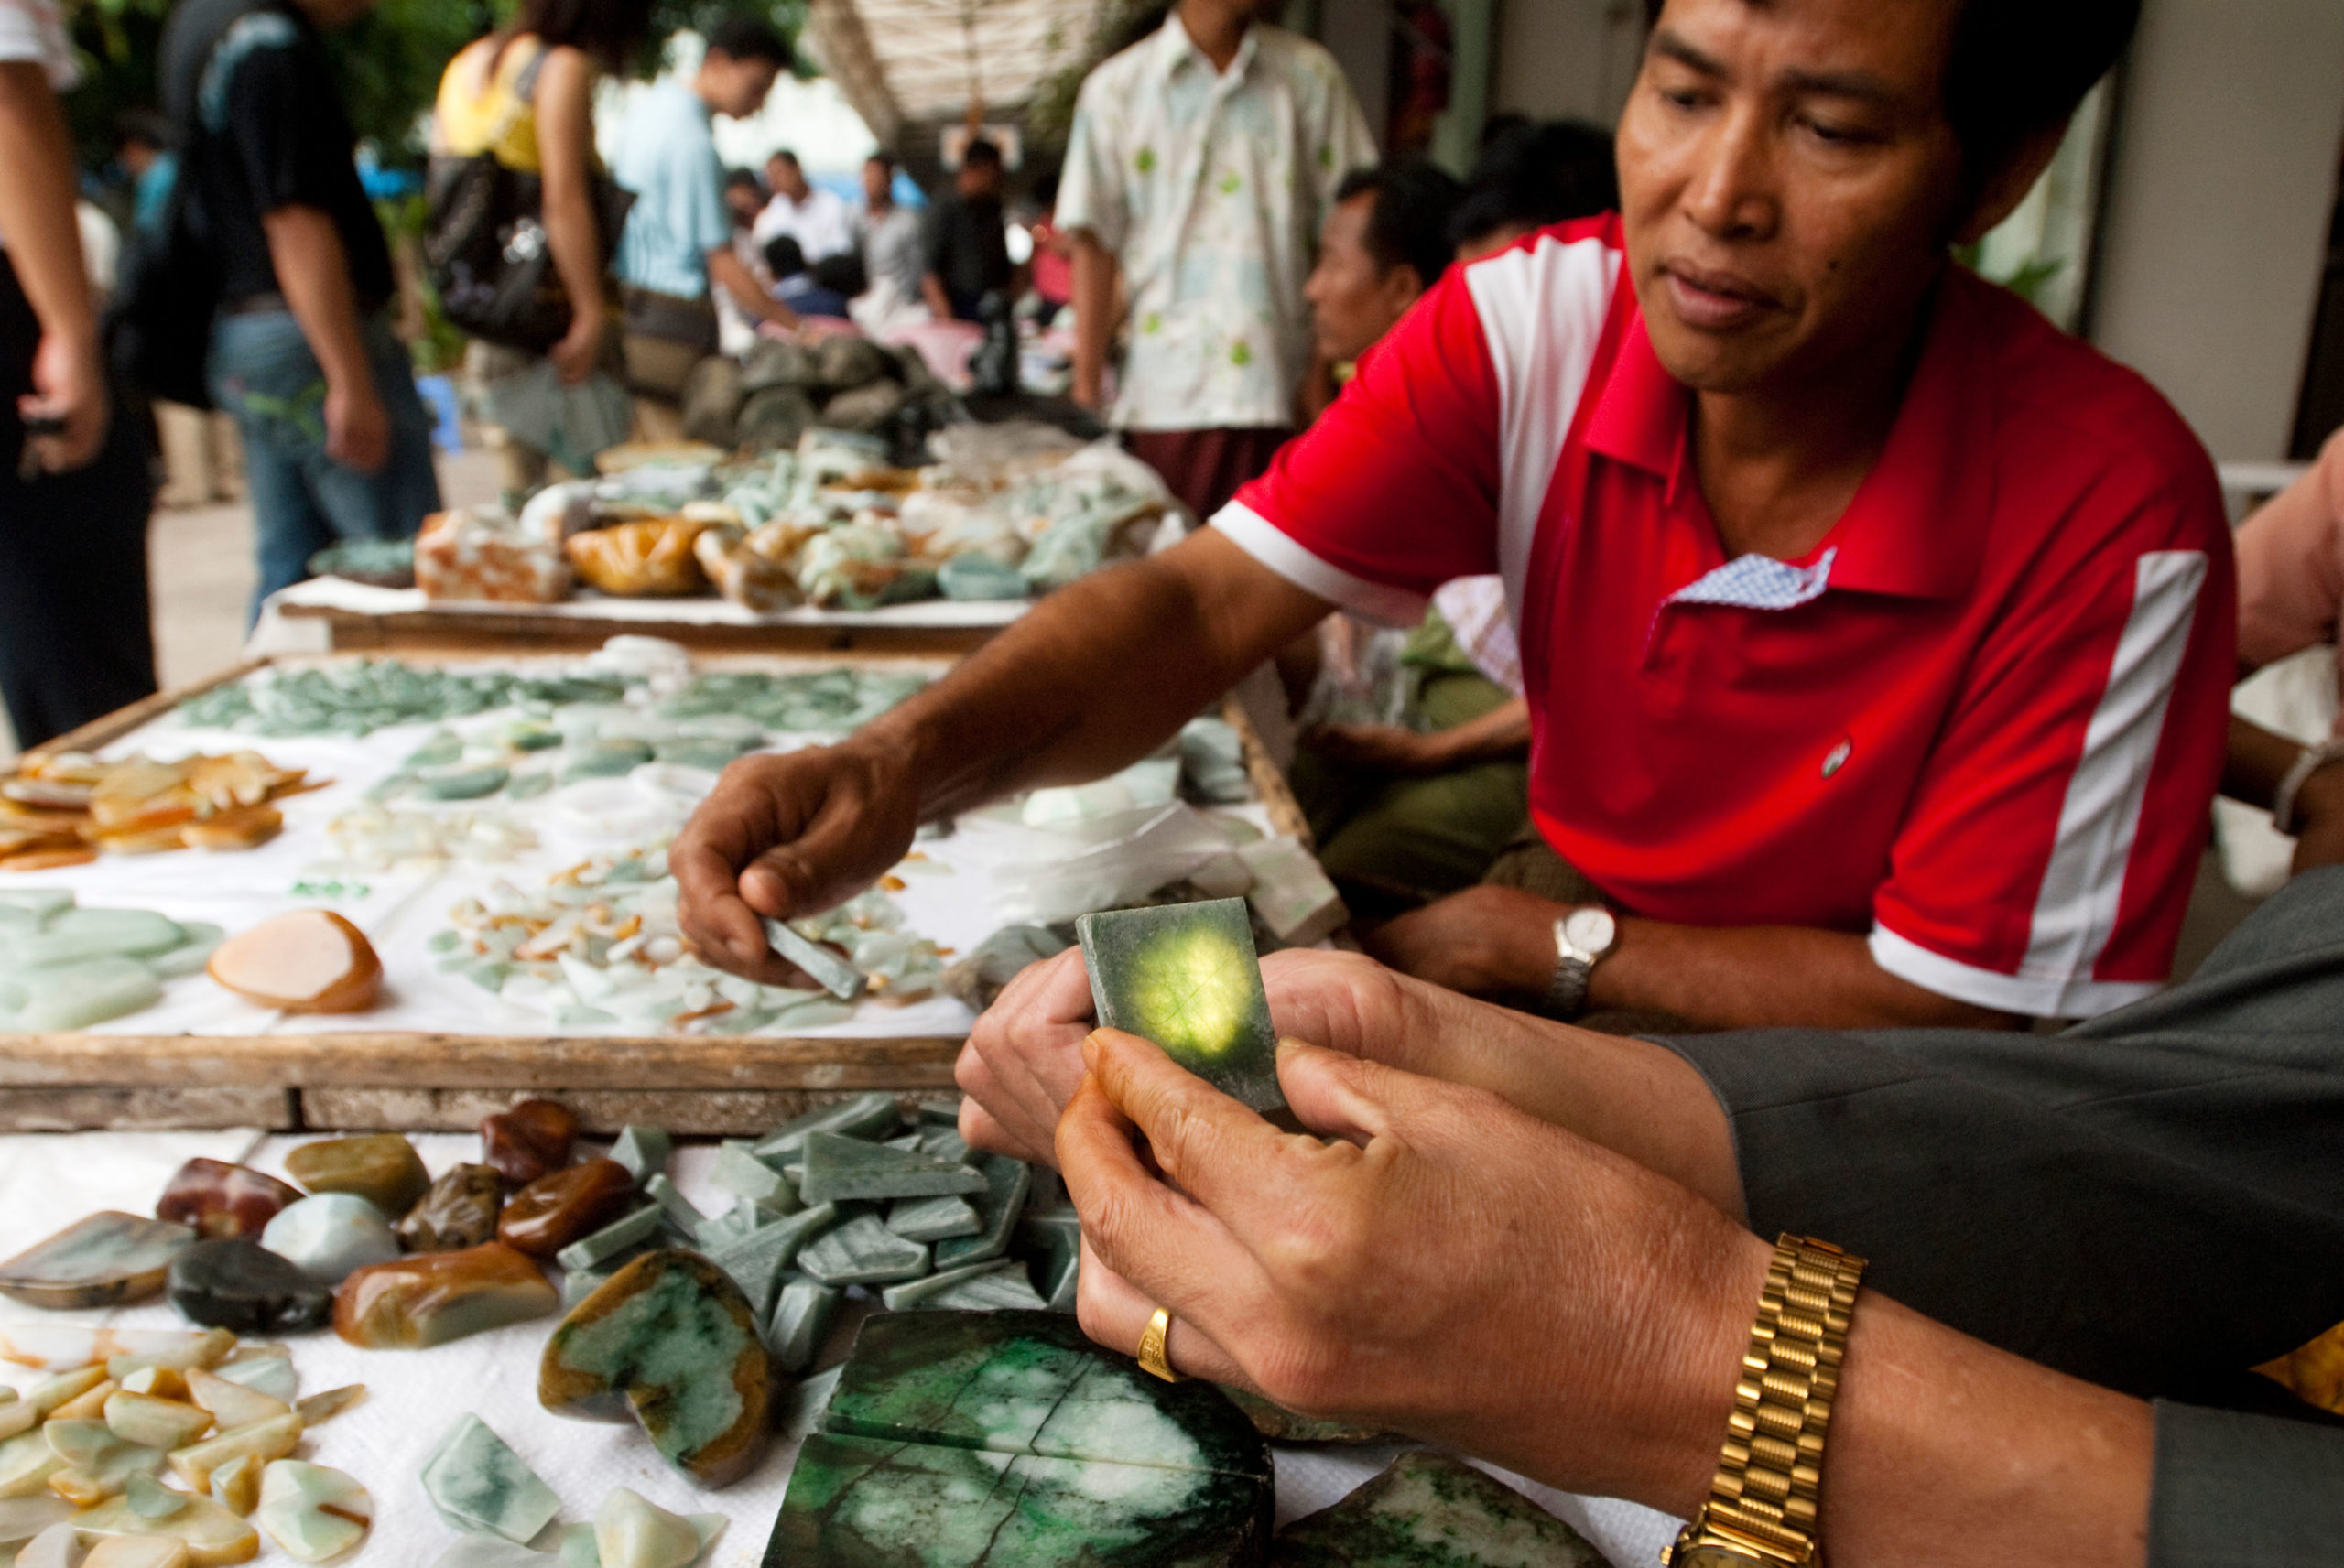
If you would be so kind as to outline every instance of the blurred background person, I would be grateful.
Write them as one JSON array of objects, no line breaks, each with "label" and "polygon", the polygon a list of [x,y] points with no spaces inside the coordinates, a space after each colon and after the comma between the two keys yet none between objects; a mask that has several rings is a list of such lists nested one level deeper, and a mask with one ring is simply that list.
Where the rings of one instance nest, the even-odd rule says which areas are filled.
[{"label": "blurred background person", "polygon": [[601,168],[594,145],[592,98],[600,73],[624,71],[649,32],[651,0],[524,0],[512,23],[461,50],[443,73],[435,113],[438,150],[461,158],[488,154],[507,169],[540,177],[541,226],[571,313],[569,331],[541,355],[515,346],[475,341],[466,362],[484,423],[497,430],[506,502],[515,504],[545,481],[552,460],[573,475],[591,472],[593,455],[627,438],[630,419],[623,356],[603,262],[617,236],[602,233],[591,184]]},{"label": "blurred background person", "polygon": [[[737,259],[762,283],[771,283],[754,231],[754,221],[764,210],[769,195],[762,178],[751,168],[732,168],[725,174],[724,200],[732,221],[732,245]],[[720,353],[735,358],[744,356],[756,342],[756,320],[743,312],[728,288],[716,288],[711,295],[718,319]]]},{"label": "blurred background person", "polygon": [[1453,216],[1451,233],[1460,261],[1473,261],[1552,222],[1617,210],[1620,197],[1612,135],[1597,127],[1571,121],[1532,122],[1517,117],[1502,124],[1494,121],[1466,181],[1466,191]]},{"label": "blurred background person", "polygon": [[[1318,232],[1344,172],[1374,161],[1374,142],[1340,66],[1322,46],[1265,22],[1270,0],[1181,0],[1158,30],[1093,69],[1079,92],[1054,220],[1072,242],[1077,336],[1072,395],[1084,406],[1101,410],[1183,502],[1209,519],[1243,482],[1263,471],[1291,429],[1295,395],[1312,351],[1303,288]],[[1130,334],[1112,409],[1104,397],[1110,349],[1126,320]]]},{"label": "blurred background person", "polygon": [[76,83],[78,71],[55,0],[0,0],[0,687],[18,744],[29,748],[155,691],[145,533],[152,495],[144,449],[132,419],[114,419],[99,346],[97,312],[81,244],[75,158],[57,92]]},{"label": "blurred background person", "polygon": [[125,111],[117,123],[116,160],[132,185],[131,222],[135,229],[152,232],[158,227],[177,176],[179,160],[168,120],[151,110]]},{"label": "blurred background person", "polygon": [[765,163],[766,180],[773,195],[753,228],[760,248],[784,234],[795,239],[808,265],[857,250],[852,213],[841,197],[808,182],[796,153],[784,148],[772,154]]},{"label": "blurred background person", "polygon": [[768,194],[763,182],[752,169],[733,168],[727,171],[724,178],[724,200],[738,232],[746,233],[752,231],[755,221],[765,206]]},{"label": "blurred background person", "polygon": [[694,365],[719,350],[719,326],[711,285],[722,287],[746,316],[787,328],[797,325],[797,316],[768,296],[765,284],[733,249],[733,227],[724,195],[726,175],[711,134],[712,114],[741,118],[756,114],[792,57],[787,41],[764,19],[735,14],[711,29],[701,64],[689,83],[664,80],[638,96],[622,129],[611,171],[621,187],[635,194],[613,266],[623,293],[624,362],[638,437],[671,440],[682,436],[681,397]]},{"label": "blurred background person", "polygon": [[931,203],[927,214],[924,238],[922,290],[929,308],[938,319],[977,320],[979,302],[990,292],[1015,297],[1017,271],[1009,255],[1003,200],[1006,175],[1000,149],[989,139],[975,137],[969,141],[951,185]]},{"label": "blurred background person", "polygon": [[1035,197],[1038,211],[1030,229],[1033,256],[1029,265],[1031,290],[1054,314],[1069,305],[1073,298],[1072,245],[1056,221],[1056,207],[1060,181],[1056,172],[1047,175],[1036,187]]},{"label": "blurred background person", "polygon": [[864,273],[872,289],[887,288],[895,295],[894,304],[915,302],[922,297],[923,259],[920,215],[895,200],[894,183],[898,167],[892,155],[881,150],[868,157],[862,168],[863,203],[859,222]]},{"label": "blurred background person", "polygon": [[209,365],[213,398],[238,424],[254,513],[259,570],[252,614],[266,596],[308,576],[309,557],[340,539],[410,537],[441,499],[430,444],[432,422],[417,393],[409,353],[394,333],[387,310],[396,292],[389,250],[353,164],[355,136],[319,29],[350,26],[372,9],[373,0],[186,0],[172,12],[162,37],[161,74],[166,113],[189,131],[179,173],[221,284]]},{"label": "blurred background person", "polygon": [[773,278],[772,296],[798,316],[849,319],[849,294],[830,286],[808,268],[798,241],[788,234],[777,234],[767,243],[764,254],[765,269]]}]

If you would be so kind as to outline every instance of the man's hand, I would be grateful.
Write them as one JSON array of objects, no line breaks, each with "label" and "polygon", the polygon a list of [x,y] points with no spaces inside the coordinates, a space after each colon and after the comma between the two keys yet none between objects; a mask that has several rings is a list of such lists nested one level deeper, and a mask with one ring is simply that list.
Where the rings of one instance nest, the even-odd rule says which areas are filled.
[{"label": "man's hand", "polygon": [[1319,726],[1303,737],[1303,744],[1334,762],[1404,776],[1427,776],[1445,772],[1454,765],[1453,750],[1445,731],[1423,733],[1394,725],[1339,723]]},{"label": "man's hand", "polygon": [[388,415],[370,379],[340,385],[330,384],[324,404],[327,457],[342,466],[368,475],[380,471],[388,460],[391,435]]},{"label": "man's hand", "polygon": [[36,420],[61,423],[62,429],[53,436],[27,433],[25,441],[42,471],[58,474],[81,468],[94,459],[103,445],[110,416],[110,397],[93,337],[43,332],[31,366],[32,393],[18,398],[17,414],[30,427]]},{"label": "man's hand", "polygon": [[878,878],[908,849],[918,820],[919,795],[910,770],[894,752],[865,742],[744,758],[731,764],[670,849],[669,864],[679,884],[681,925],[705,961],[766,984],[803,984],[799,971],[769,952],[760,921],[817,913],[846,899]]},{"label": "man's hand", "polygon": [[1251,1387],[1292,1410],[1399,1430],[1483,1455],[1556,1485],[1688,1510],[1704,1492],[1731,1400],[1732,1372],[1772,1249],[1677,1184],[1476,1090],[1421,1078],[1337,1052],[1287,1043],[1280,1047],[1280,1082],[1303,1126],[1337,1141],[1285,1134],[1134,1036],[1100,1030],[1084,1047],[1089,1069],[1058,1131],[1057,1150],[1083,1226],[1080,1321],[1099,1344],[1129,1355],[1157,1305],[1174,1315],[1167,1357],[1178,1370]]},{"label": "man's hand", "polygon": [[1366,952],[1394,969],[1447,989],[1482,998],[1540,996],[1550,983],[1557,961],[1552,925],[1572,908],[1517,889],[1485,885],[1467,889],[1389,921],[1361,937]]},{"label": "man's hand", "polygon": [[563,384],[581,385],[591,376],[599,363],[606,317],[600,308],[579,309],[568,332],[548,351],[548,357]]},{"label": "man's hand", "polygon": [[2317,867],[2344,863],[2344,762],[2331,762],[2314,771],[2298,789],[2295,806],[2295,824],[2298,829],[2292,870],[2295,875]]},{"label": "man's hand", "polygon": [[[956,1081],[964,1092],[960,1130],[970,1143],[1031,1162],[1054,1163],[1056,1127],[1084,1073],[1083,1044],[1095,1026],[1092,997],[1080,949],[1071,949],[1021,971],[976,1022],[956,1065]],[[1441,996],[1359,955],[1292,948],[1266,957],[1261,964],[1272,1020],[1282,1034],[1321,1040],[1336,1050],[1395,1065],[1417,1065],[1411,1044],[1438,1040],[1444,1020]]]}]

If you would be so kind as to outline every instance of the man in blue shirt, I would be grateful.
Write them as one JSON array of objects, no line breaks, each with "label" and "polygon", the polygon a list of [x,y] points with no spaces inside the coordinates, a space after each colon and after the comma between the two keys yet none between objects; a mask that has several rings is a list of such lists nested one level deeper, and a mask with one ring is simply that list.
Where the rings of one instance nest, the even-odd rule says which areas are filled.
[{"label": "man in blue shirt", "polygon": [[732,16],[711,31],[702,64],[689,83],[665,80],[642,95],[628,116],[611,172],[635,198],[613,266],[624,294],[625,360],[641,435],[653,439],[680,437],[679,396],[695,363],[717,351],[718,330],[711,284],[722,285],[745,314],[785,326],[797,325],[796,313],[771,298],[732,249],[732,220],[724,200],[725,172],[710,132],[713,114],[743,117],[756,114],[790,59],[787,44],[768,24],[752,16]]}]

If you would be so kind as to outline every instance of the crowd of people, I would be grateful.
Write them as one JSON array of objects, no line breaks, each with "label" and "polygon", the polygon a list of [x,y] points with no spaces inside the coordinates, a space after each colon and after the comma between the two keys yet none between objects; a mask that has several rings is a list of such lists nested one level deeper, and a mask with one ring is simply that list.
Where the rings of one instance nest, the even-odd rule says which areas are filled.
[{"label": "crowd of people", "polygon": [[[764,333],[848,330],[872,308],[968,322],[1032,293],[1072,309],[1072,388],[1206,524],[1172,548],[1059,590],[931,688],[839,745],[736,762],[671,850],[687,932],[711,963],[787,984],[760,921],[826,908],[895,865],[918,824],[1025,786],[1094,778],[1145,756],[1253,671],[1274,665],[1306,732],[1293,777],[1366,954],[1279,953],[1264,965],[1297,1135],[1279,1130],[1133,1038],[1095,1031],[1079,957],[1036,966],[980,1021],[960,1064],[971,1141],[1059,1164],[1084,1219],[1081,1320],[1096,1337],[1310,1410],[1427,1436],[1571,1488],[1640,1498],[1693,1519],[1683,1562],[2308,1563],[2344,1527],[2344,1433],[2250,1371],[2344,1321],[2337,979],[2343,962],[2344,741],[2305,746],[2229,717],[2239,671],[2336,638],[2344,589],[2344,441],[2233,536],[2208,454],[2156,391],[1950,259],[2017,206],[2136,26],[2138,0],[2031,8],[2013,0],[1648,0],[1649,42],[1619,129],[1497,124],[1467,180],[1376,148],[1334,58],[1247,0],[1185,0],[1085,80],[1047,216],[1012,254],[1007,160],[980,135],[917,213],[882,153],[851,204],[780,151],[758,172],[723,168],[711,120],[757,113],[791,53],[762,19],[719,22],[694,72],[640,92],[602,166],[592,90],[643,44],[648,0],[527,0],[447,68],[434,148],[533,175],[568,326],[549,342],[483,344],[471,371],[522,490],[630,434],[672,435],[695,367]],[[396,285],[317,38],[366,0],[181,0],[167,34],[160,98],[177,186],[200,211],[218,282],[207,375],[244,436],[267,592],[332,538],[401,535],[438,504],[423,410],[385,313]],[[136,421],[112,417],[54,92],[71,82],[52,0],[0,0],[0,226],[9,259],[0,330],[13,391],[0,458],[0,675],[20,736],[33,741],[152,687],[140,539],[151,483]],[[2179,987],[2168,983],[2217,790],[2273,812],[2304,872]],[[1829,1379],[1764,1358],[1800,1336],[1845,1346]]]}]

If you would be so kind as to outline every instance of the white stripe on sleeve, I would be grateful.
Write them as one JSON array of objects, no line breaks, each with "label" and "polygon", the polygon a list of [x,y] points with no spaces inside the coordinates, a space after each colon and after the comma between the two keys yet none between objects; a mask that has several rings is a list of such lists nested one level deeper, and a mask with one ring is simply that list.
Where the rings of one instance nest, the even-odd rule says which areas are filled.
[{"label": "white stripe on sleeve", "polygon": [[1622,255],[1595,237],[1567,243],[1545,235],[1530,248],[1507,250],[1468,265],[1464,276],[1481,321],[1498,388],[1501,441],[1498,560],[1514,623],[1521,626],[1525,587],[1538,519],[1590,375],[1618,279]]},{"label": "white stripe on sleeve", "polygon": [[1262,565],[1299,588],[1379,623],[1394,627],[1411,627],[1422,620],[1429,600],[1410,591],[1359,577],[1316,556],[1256,512],[1232,500],[1212,517],[1210,524]]}]

